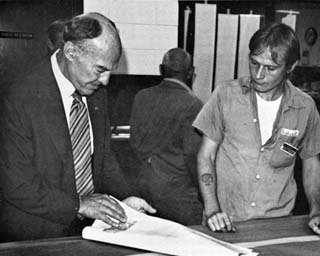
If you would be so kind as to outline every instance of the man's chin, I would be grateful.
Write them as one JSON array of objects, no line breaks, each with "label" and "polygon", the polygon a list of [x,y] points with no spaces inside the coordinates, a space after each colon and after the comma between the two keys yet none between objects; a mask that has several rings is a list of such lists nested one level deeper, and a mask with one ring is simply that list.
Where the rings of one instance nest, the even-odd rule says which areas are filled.
[{"label": "man's chin", "polygon": [[85,88],[85,90],[87,95],[91,95],[92,94],[100,88],[100,85],[95,85],[93,84],[89,86]]},{"label": "man's chin", "polygon": [[258,92],[263,93],[268,91],[269,90],[264,87],[258,84],[254,83],[253,86],[254,90]]},{"label": "man's chin", "polygon": [[83,96],[89,96],[95,93],[95,91],[99,90],[97,89],[99,88],[94,89],[96,88],[92,89],[87,89],[87,87],[84,91],[83,89],[81,93]]},{"label": "man's chin", "polygon": [[87,94],[88,96],[94,94],[98,89],[99,88],[95,89],[88,90]]}]

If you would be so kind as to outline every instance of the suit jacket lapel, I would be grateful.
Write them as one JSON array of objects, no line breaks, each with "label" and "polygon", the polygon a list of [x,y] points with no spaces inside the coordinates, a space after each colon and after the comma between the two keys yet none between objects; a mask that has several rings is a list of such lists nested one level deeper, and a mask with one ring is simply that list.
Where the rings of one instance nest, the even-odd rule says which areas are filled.
[{"label": "suit jacket lapel", "polygon": [[52,142],[55,146],[60,155],[66,169],[73,168],[73,161],[72,148],[71,144],[69,131],[65,115],[65,113],[59,89],[49,64],[45,71],[39,79],[39,84],[41,84],[41,88],[39,90],[39,96],[42,103],[43,109],[42,116],[44,124],[47,129]]}]

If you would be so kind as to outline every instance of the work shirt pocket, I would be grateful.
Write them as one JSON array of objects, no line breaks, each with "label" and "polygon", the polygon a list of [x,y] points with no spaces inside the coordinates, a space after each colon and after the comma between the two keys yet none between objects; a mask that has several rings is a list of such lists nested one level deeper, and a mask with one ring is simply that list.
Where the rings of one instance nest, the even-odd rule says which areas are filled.
[{"label": "work shirt pocket", "polygon": [[277,142],[276,146],[273,151],[270,161],[270,165],[275,168],[284,167],[286,167],[292,165],[295,160],[298,149],[296,145],[296,144],[292,138],[284,137],[286,136],[281,136],[280,140]]}]

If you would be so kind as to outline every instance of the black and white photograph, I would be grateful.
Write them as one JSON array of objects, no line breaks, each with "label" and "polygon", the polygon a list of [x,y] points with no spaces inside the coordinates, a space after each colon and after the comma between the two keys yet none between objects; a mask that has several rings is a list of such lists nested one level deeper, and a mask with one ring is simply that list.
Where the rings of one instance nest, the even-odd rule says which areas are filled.
[{"label": "black and white photograph", "polygon": [[319,256],[320,248],[320,24],[320,0],[314,0],[20,0],[0,0],[0,256],[87,256],[258,256]]}]

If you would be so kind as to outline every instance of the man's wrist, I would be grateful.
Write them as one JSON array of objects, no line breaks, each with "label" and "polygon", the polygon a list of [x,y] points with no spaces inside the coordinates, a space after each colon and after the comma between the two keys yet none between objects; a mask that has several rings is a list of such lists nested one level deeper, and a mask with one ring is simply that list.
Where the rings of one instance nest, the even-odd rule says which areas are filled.
[{"label": "man's wrist", "polygon": [[209,210],[209,211],[204,209],[203,212],[203,219],[207,219],[216,214],[221,211],[219,209]]},{"label": "man's wrist", "polygon": [[320,216],[320,210],[312,210],[311,212],[310,210],[309,217],[310,219],[316,216]]},{"label": "man's wrist", "polygon": [[203,212],[204,216],[210,217],[211,216],[214,214],[215,214],[221,211],[219,207],[213,206],[208,206],[210,207],[206,206],[208,207],[205,206]]}]

